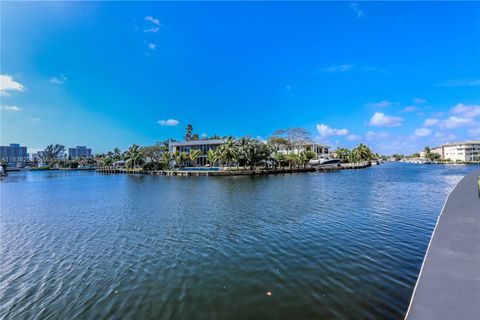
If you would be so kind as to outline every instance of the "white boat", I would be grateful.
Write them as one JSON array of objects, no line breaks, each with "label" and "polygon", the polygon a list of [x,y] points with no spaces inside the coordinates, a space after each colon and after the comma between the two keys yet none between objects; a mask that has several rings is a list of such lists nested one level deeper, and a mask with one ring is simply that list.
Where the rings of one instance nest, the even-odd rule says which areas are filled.
[{"label": "white boat", "polygon": [[323,167],[332,167],[340,165],[341,161],[342,163],[341,159],[322,158],[317,159],[308,161],[310,166]]}]

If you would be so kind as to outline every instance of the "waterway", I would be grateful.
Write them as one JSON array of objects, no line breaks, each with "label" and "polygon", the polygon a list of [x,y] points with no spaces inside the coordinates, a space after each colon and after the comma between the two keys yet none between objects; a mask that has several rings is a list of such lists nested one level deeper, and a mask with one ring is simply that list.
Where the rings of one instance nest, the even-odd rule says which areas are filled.
[{"label": "waterway", "polygon": [[181,177],[98,174],[94,172],[68,172],[56,171],[12,173],[0,182],[0,319],[211,319],[402,319],[405,314],[434,225],[447,196],[461,178],[479,166],[453,165],[427,165],[391,163],[360,170],[254,177]]}]

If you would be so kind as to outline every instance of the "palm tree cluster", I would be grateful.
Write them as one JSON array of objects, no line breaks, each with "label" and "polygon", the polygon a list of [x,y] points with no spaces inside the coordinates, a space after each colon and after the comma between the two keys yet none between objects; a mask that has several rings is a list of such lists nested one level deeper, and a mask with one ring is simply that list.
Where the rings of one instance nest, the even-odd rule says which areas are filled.
[{"label": "palm tree cluster", "polygon": [[[265,168],[306,167],[310,161],[318,156],[306,148],[292,147],[287,139],[275,136],[265,142],[260,140],[247,137],[236,139],[232,137],[225,138],[224,143],[216,148],[210,148],[205,156],[200,149],[192,148],[187,151],[168,152],[167,144],[161,143],[151,146],[141,147],[137,145],[132,145],[123,153],[117,148],[105,154],[97,155],[96,160],[105,166],[109,166],[122,159],[128,169],[141,168],[148,170],[162,170],[170,167],[174,164],[179,167],[184,166],[196,166],[198,158],[204,156],[210,166],[220,166],[232,169],[241,167],[245,169]],[[351,150],[344,148],[338,148],[335,152],[337,157],[346,163],[354,163],[376,159],[378,155],[374,154],[366,145],[360,144]]]},{"label": "palm tree cluster", "polygon": [[335,151],[336,157],[340,159],[345,163],[355,163],[363,161],[369,161],[380,158],[377,154],[373,153],[369,147],[364,144],[360,143],[360,144],[351,150],[344,148],[337,148]]},{"label": "palm tree cluster", "polygon": [[299,166],[306,166],[309,160],[316,158],[316,154],[308,150],[297,153],[289,152],[285,153],[282,149],[277,147],[273,144],[264,142],[260,140],[247,137],[236,139],[229,136],[221,146],[215,149],[210,149],[207,154],[207,160],[210,166],[221,165],[225,167],[240,167],[253,169],[257,167],[263,167],[267,169],[271,167],[277,168],[279,166],[285,167],[288,163],[288,167]]}]

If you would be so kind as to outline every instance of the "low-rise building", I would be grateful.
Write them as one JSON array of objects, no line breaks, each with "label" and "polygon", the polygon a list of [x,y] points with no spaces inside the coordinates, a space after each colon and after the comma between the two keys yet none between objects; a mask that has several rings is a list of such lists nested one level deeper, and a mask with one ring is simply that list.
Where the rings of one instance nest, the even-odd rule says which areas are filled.
[{"label": "low-rise building", "polygon": [[473,141],[468,141],[452,143],[448,143],[444,144],[439,147],[431,149],[431,152],[439,153],[442,159],[446,160],[467,162],[474,161],[480,161],[480,140],[471,140]]},{"label": "low-rise building", "polygon": [[169,152],[174,153],[177,151],[182,152],[189,153],[192,149],[201,151],[195,163],[190,162],[192,161],[187,161],[183,164],[190,165],[194,165],[203,166],[208,163],[207,156],[209,150],[214,150],[225,143],[225,141],[220,139],[214,139],[210,140],[194,140],[178,142],[169,142]]},{"label": "low-rise building", "polygon": [[91,149],[86,147],[87,146],[77,146],[74,148],[69,148],[68,151],[68,157],[72,159],[76,159],[84,157],[90,157],[92,153],[91,154]]},{"label": "low-rise building", "polygon": [[27,152],[27,147],[25,146],[20,146],[20,144],[11,144],[8,146],[0,146],[0,160],[9,164],[15,164],[24,162],[28,160],[29,156]]}]

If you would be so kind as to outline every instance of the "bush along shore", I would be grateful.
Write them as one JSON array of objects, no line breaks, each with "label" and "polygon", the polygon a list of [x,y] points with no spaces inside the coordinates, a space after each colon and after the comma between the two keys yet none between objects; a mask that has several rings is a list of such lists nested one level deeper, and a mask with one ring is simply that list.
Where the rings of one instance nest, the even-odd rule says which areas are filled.
[{"label": "bush along shore", "polygon": [[283,174],[289,174],[313,172],[319,171],[323,172],[350,169],[362,169],[371,166],[371,161],[363,161],[365,162],[341,164],[337,166],[313,167],[309,166],[300,168],[272,168],[268,169],[262,168],[251,169],[235,168],[225,168],[221,170],[217,168],[210,170],[207,168],[202,168],[202,170],[193,170],[196,168],[190,168],[174,170],[151,170],[135,169],[119,168],[111,166],[98,167],[97,172],[108,174],[133,174],[154,175],[177,176],[229,176],[260,175]]},{"label": "bush along shore", "polygon": [[[64,156],[64,147],[60,145],[49,145],[44,151],[39,152],[40,158],[34,163],[28,164],[28,168],[71,170],[90,170],[95,169],[99,172],[112,173],[188,175],[247,175],[309,172],[317,170],[334,170],[363,168],[369,166],[372,161],[376,163],[383,157],[371,151],[369,147],[361,143],[352,149],[338,148],[332,153],[327,146],[313,142],[308,132],[301,128],[288,128],[275,131],[267,140],[255,139],[248,137],[235,138],[214,136],[201,139],[196,134],[192,134],[192,126],[188,125],[185,132],[184,141],[180,142],[171,139],[149,146],[132,145],[125,151],[116,148],[109,152],[83,158],[73,159]],[[332,158],[342,164],[332,167],[326,167],[321,164]]]}]

